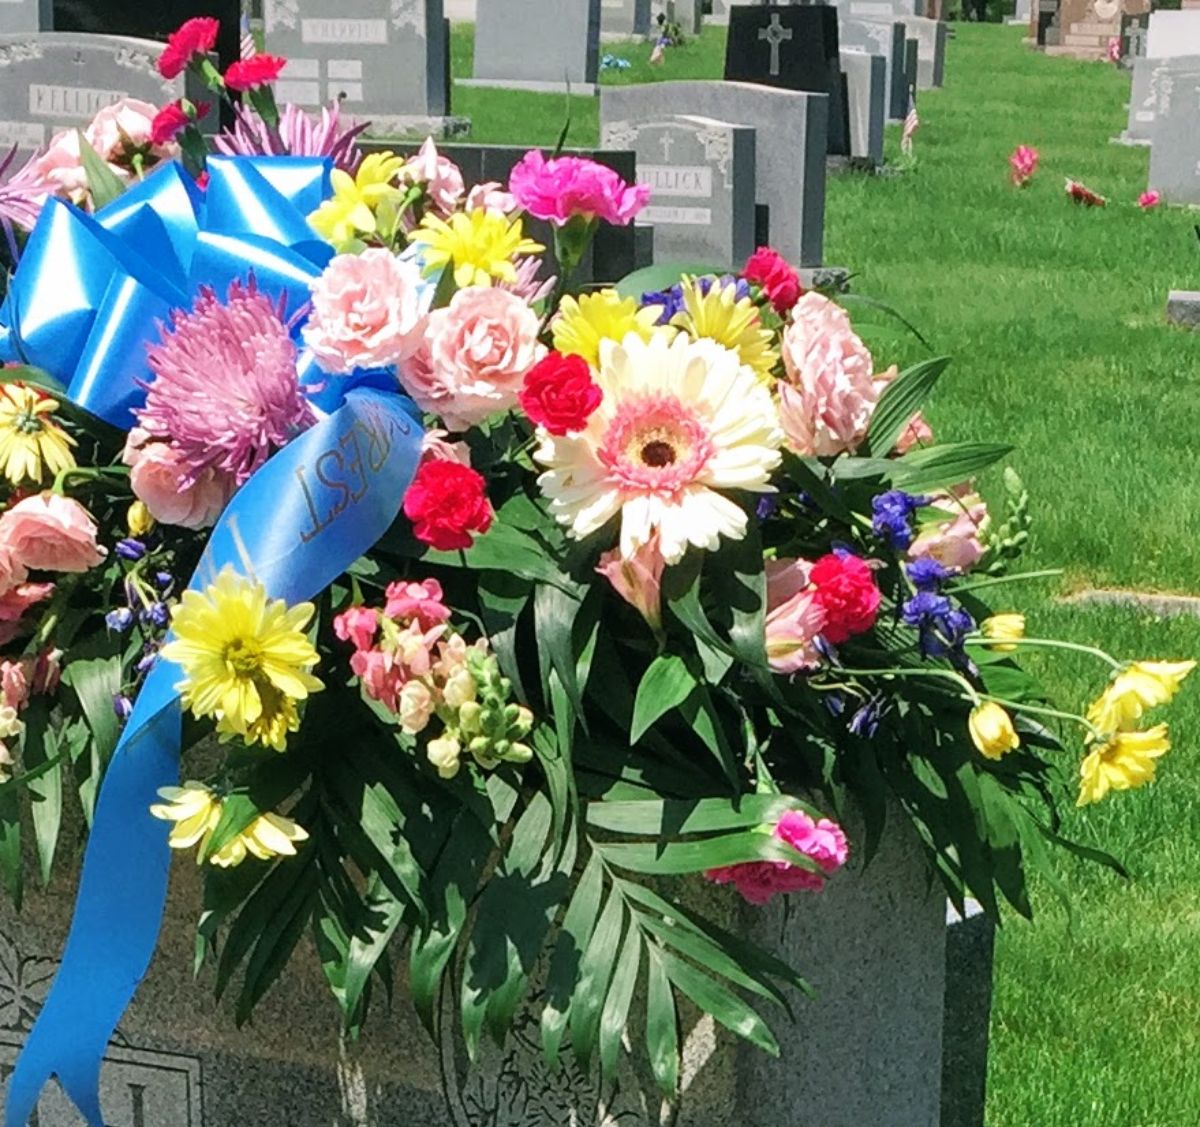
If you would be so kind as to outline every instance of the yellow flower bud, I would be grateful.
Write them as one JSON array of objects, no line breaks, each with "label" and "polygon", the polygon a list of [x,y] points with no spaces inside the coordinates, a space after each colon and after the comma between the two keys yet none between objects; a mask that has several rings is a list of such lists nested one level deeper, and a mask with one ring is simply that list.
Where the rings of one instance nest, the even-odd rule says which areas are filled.
[{"label": "yellow flower bud", "polygon": [[974,707],[969,718],[969,731],[973,742],[981,754],[990,759],[999,760],[1008,752],[1017,748],[1020,742],[1010,716],[1004,708],[993,702],[984,702]]},{"label": "yellow flower bud", "polygon": [[427,757],[442,778],[451,779],[458,773],[460,766],[461,746],[457,738],[448,735],[430,741],[427,748]]},{"label": "yellow flower bud", "polygon": [[1022,639],[1025,635],[1026,620],[1024,615],[1016,613],[1006,613],[992,616],[984,621],[981,626],[981,631],[986,638],[993,640],[997,643],[987,648],[1002,652],[1010,652],[1018,648],[1012,644],[1006,644]]},{"label": "yellow flower bud", "polygon": [[156,522],[145,504],[141,500],[136,500],[130,505],[127,515],[127,523],[129,534],[134,537],[142,537],[148,534],[154,527]]}]

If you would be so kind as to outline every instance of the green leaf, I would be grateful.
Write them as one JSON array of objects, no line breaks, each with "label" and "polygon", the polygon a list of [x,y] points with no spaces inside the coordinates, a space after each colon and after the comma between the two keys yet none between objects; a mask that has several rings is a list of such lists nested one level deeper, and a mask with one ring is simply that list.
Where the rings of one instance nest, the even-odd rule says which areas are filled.
[{"label": "green leaf", "polygon": [[77,131],[78,140],[83,167],[94,205],[94,210],[98,210],[117,199],[125,192],[125,186],[105,161],[99,156],[82,131]]},{"label": "green leaf", "polygon": [[646,1028],[647,1044],[653,1073],[661,1091],[668,1100],[676,1098],[679,1078],[679,1040],[678,1021],[673,990],[657,948],[652,943],[648,948],[647,1017]]},{"label": "green leaf", "polygon": [[961,484],[1002,459],[1012,451],[1013,447],[1009,445],[978,443],[959,443],[914,450],[889,464],[891,481],[897,487],[916,493],[948,488]]},{"label": "green leaf", "polygon": [[864,453],[884,458],[893,450],[914,414],[921,409],[940,377],[951,361],[951,357],[940,357],[923,361],[906,370],[889,383],[881,396],[871,419]]},{"label": "green leaf", "polygon": [[559,588],[542,583],[534,589],[534,621],[544,690],[549,698],[549,673],[552,668],[569,700],[576,720],[586,728],[574,641],[574,625],[582,607],[581,601]]},{"label": "green leaf", "polygon": [[74,692],[92,735],[91,768],[88,776],[79,788],[85,816],[90,825],[97,790],[105,768],[119,739],[120,724],[113,710],[113,697],[121,691],[122,675],[122,662],[119,654],[107,657],[78,660],[69,663],[64,670],[62,679]]},{"label": "green leaf", "polygon": [[621,1041],[628,1019],[628,1014],[639,971],[642,946],[642,936],[636,928],[631,927],[627,933],[615,969],[611,986],[602,1011],[600,1026],[600,1061],[602,1078],[609,1079],[614,1075],[621,1046]]},{"label": "green leaf", "polygon": [[630,746],[635,745],[649,728],[662,716],[681,705],[699,687],[699,683],[682,658],[674,654],[663,654],[656,658],[647,669],[639,684],[635,700],[633,720],[629,735]]},{"label": "green leaf", "polygon": [[751,827],[776,822],[783,813],[796,808],[811,811],[806,803],[792,797],[778,794],[755,794],[729,798],[710,798],[691,800],[613,801],[589,803],[586,820],[590,826],[617,833],[641,836],[663,835],[673,838],[688,834],[717,832]]},{"label": "green leaf", "polygon": [[25,733],[22,745],[22,758],[25,769],[29,772],[50,764],[49,768],[30,782],[31,815],[38,858],[40,879],[43,886],[48,885],[60,831],[63,809],[63,757],[59,735],[50,724],[49,697],[35,695],[24,712]]},{"label": "green leaf", "polygon": [[590,940],[580,966],[570,1008],[569,1021],[572,1042],[577,1059],[585,1066],[589,1063],[599,1032],[599,1022],[625,921],[624,901],[615,888],[611,893]]},{"label": "green leaf", "polygon": [[754,861],[780,861],[819,871],[815,863],[792,847],[771,834],[751,830],[701,840],[662,842],[613,842],[597,843],[596,847],[611,865],[634,872],[658,875],[674,875],[701,872],[708,869]]},{"label": "green leaf", "polygon": [[836,295],[838,302],[844,305],[860,305],[866,308],[876,310],[897,321],[903,326],[926,348],[931,348],[930,344],[916,327],[893,307],[889,304],[864,294],[847,292]]},{"label": "green leaf", "polygon": [[667,289],[679,282],[684,275],[699,277],[706,276],[719,276],[729,272],[730,265],[719,266],[669,263],[660,262],[630,273],[617,282],[616,289],[622,297],[640,298],[644,293],[659,292]]},{"label": "green leaf", "polygon": [[20,909],[23,897],[23,866],[22,862],[20,793],[17,788],[0,790],[0,873],[13,904]]},{"label": "green leaf", "polygon": [[369,885],[364,896],[364,914],[351,935],[345,959],[345,969],[342,988],[341,1003],[348,1022],[358,1011],[371,975],[383,957],[391,940],[404,921],[410,905],[393,895],[377,875]]},{"label": "green leaf", "polygon": [[733,993],[686,962],[662,949],[659,954],[665,970],[672,983],[698,1007],[733,1032],[773,1056],[779,1056],[778,1043],[760,1015]]}]

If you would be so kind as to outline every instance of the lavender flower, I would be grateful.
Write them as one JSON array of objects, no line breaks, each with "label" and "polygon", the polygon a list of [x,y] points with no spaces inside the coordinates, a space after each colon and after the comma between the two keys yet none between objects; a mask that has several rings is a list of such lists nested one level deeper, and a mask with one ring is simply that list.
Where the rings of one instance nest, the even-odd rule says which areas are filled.
[{"label": "lavender flower", "polygon": [[31,158],[14,171],[18,149],[16,145],[0,162],[0,224],[28,230],[34,226],[51,191],[51,187],[35,169],[35,158]]},{"label": "lavender flower", "polygon": [[913,543],[914,535],[911,518],[916,509],[926,504],[926,499],[898,490],[891,490],[873,497],[872,506],[873,515],[872,528],[875,535],[883,540],[894,550],[904,551]]},{"label": "lavender flower", "polygon": [[237,108],[233,130],[226,130],[212,139],[215,150],[223,155],[287,155],[332,158],[335,166],[353,176],[363,157],[356,144],[359,137],[370,124],[366,122],[348,127],[342,125],[338,103],[333,102],[323,108],[319,119],[292,104],[283,107],[277,129],[272,131],[258,115],[245,106]]},{"label": "lavender flower", "polygon": [[106,614],[105,621],[107,628],[111,631],[118,633],[125,633],[133,625],[133,612],[127,607],[118,607]]},{"label": "lavender flower", "polygon": [[147,551],[146,546],[141,540],[134,538],[126,538],[117,542],[115,547],[116,553],[122,559],[133,562],[142,559]]},{"label": "lavender flower", "polygon": [[938,591],[942,583],[952,576],[953,572],[945,567],[938,561],[932,557],[920,557],[907,565],[906,570],[909,579],[919,591]]},{"label": "lavender flower", "polygon": [[119,721],[123,723],[129,719],[133,709],[133,702],[128,696],[119,693],[112,696],[112,703],[113,711]]}]

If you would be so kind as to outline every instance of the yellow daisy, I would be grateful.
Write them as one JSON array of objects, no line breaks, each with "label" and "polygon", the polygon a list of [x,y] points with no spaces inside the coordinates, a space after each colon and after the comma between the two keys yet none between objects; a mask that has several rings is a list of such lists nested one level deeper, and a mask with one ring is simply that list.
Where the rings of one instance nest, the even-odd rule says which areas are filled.
[{"label": "yellow daisy", "polygon": [[44,471],[52,477],[76,466],[70,447],[76,443],[50,418],[59,405],[58,401],[20,383],[0,384],[0,471],[15,487],[29,481],[41,484]]},{"label": "yellow daisy", "polygon": [[[634,298],[622,298],[615,289],[606,289],[576,297],[564,296],[552,328],[554,348],[560,353],[579,355],[595,368],[600,365],[600,341],[607,340],[622,342],[631,332],[646,342],[654,335],[661,309],[656,306],[641,308]],[[659,330],[668,340],[675,336],[675,330],[665,327]]]},{"label": "yellow daisy", "polygon": [[164,657],[181,665],[185,677],[178,684],[184,706],[198,718],[215,717],[218,733],[284,751],[288,733],[299,729],[296,703],[324,686],[309,671],[320,659],[304,631],[315,610],[310,602],[289,608],[282,600],[269,601],[264,587],[226,567],[206,592],[186,591],[172,614],[173,639],[163,649]]},{"label": "yellow daisy", "polygon": [[200,856],[220,819],[221,813],[221,801],[210,788],[199,782],[189,781],[178,787],[159,788],[158,795],[166,801],[150,806],[150,813],[155,817],[173,823],[168,840],[172,849],[185,849],[201,844]]},{"label": "yellow daisy", "polygon": [[332,196],[321,204],[319,208],[308,216],[309,226],[340,251],[359,237],[375,234],[377,230],[377,213],[382,204],[398,202],[405,193],[395,182],[397,175],[407,162],[389,151],[367,155],[354,178],[341,169],[334,169],[331,175]]},{"label": "yellow daisy", "polygon": [[737,283],[731,279],[725,282],[685,278],[681,285],[683,308],[673,319],[672,323],[696,339],[710,339],[737,353],[743,363],[764,380],[770,378],[781,356],[773,346],[773,335],[762,323],[758,309],[750,297],[737,298]]},{"label": "yellow daisy", "polygon": [[309,836],[305,830],[294,821],[281,815],[269,812],[259,816],[244,830],[214,853],[210,859],[212,864],[224,868],[234,867],[241,864],[249,855],[261,860],[268,860],[276,856],[295,856],[295,843],[307,840]]},{"label": "yellow daisy", "polygon": [[543,252],[544,246],[524,236],[522,220],[491,209],[480,208],[467,212],[458,212],[445,219],[428,212],[422,220],[421,227],[409,236],[410,242],[424,247],[423,260],[429,273],[449,265],[453,270],[454,281],[459,288],[471,286],[490,286],[494,281],[516,283],[517,277],[514,261],[517,257]]},{"label": "yellow daisy", "polygon": [[1156,760],[1170,749],[1167,724],[1160,724],[1143,731],[1117,732],[1104,742],[1094,746],[1082,762],[1080,772],[1080,790],[1077,805],[1082,806],[1099,801],[1111,790],[1133,789],[1152,782],[1155,776]]},{"label": "yellow daisy", "polygon": [[1138,722],[1146,711],[1170,702],[1183,682],[1196,666],[1196,661],[1166,662],[1133,662],[1118,674],[1105,691],[1088,709],[1087,720],[1103,734],[1129,728]]}]

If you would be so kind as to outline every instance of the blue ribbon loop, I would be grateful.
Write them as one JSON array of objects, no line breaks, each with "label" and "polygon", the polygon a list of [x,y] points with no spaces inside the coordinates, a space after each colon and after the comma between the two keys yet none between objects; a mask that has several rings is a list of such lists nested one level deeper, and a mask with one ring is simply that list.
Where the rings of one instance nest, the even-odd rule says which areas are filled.
[{"label": "blue ribbon loop", "polygon": [[[167,165],[92,217],[56,200],[48,204],[30,239],[0,315],[0,359],[20,360],[43,368],[63,381],[73,402],[127,430],[151,376],[144,352],[174,308],[190,307],[200,285],[223,293],[230,282],[253,273],[262,292],[282,297],[289,316],[302,310],[310,285],[332,255],[304,220],[329,192],[329,161],[306,158],[212,158],[207,193],[202,194],[179,166]],[[161,658],[148,675],[105,774],[87,846],[75,911],[58,975],[17,1063],[7,1094],[4,1127],[25,1127],[46,1082],[55,1075],[92,1127],[104,1127],[99,1098],[100,1068],[109,1041],[151,961],[163,919],[170,860],[167,825],[148,814],[159,788],[178,781],[181,726],[177,666]],[[190,587],[202,590],[226,564],[262,582],[271,597],[294,603],[313,598],[374,544],[394,520],[420,457],[421,429],[411,403],[400,395],[394,372],[371,371],[327,379],[302,351],[300,377],[325,417],[269,460],[240,490],[215,526]]]}]

